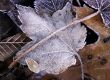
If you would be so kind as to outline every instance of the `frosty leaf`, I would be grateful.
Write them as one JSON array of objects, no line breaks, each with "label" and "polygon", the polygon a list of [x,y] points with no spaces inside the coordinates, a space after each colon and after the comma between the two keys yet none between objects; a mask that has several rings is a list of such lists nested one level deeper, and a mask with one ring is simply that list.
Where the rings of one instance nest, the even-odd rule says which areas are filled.
[{"label": "frosty leaf", "polygon": [[[83,25],[82,28],[80,24],[78,24],[74,27],[76,28],[70,28],[66,30],[64,31],[66,32],[62,32],[60,36],[60,39],[63,39],[61,40],[65,42],[70,46],[72,47],[70,48],[74,48],[76,51],[80,51],[78,50],[81,49],[85,46],[86,42],[85,43],[86,37],[87,33],[86,35],[87,32],[85,27]],[[77,35],[76,33],[77,31]]]},{"label": "frosty leaf", "polygon": [[45,13],[50,14],[52,15],[54,12],[63,8],[67,1],[68,0],[35,0],[34,4],[35,6],[36,12],[39,14]]},{"label": "frosty leaf", "polygon": [[[44,44],[43,45],[38,47],[29,53],[25,58],[29,57],[33,59],[38,62],[39,62],[39,71],[44,71],[44,70],[48,73],[53,74],[57,74],[61,73],[61,72],[66,70],[67,68],[68,67],[72,65],[75,65],[76,64],[76,60],[74,56],[74,54],[77,54],[74,50],[73,54],[69,49],[62,41],[55,37],[56,38],[53,38],[49,40]],[[29,46],[35,44],[35,41],[33,44],[29,44],[23,47],[24,48],[19,52],[17,56],[21,55],[19,53],[20,53],[24,51],[23,49],[25,49]],[[25,63],[23,58],[21,62],[23,64]]]},{"label": "frosty leaf", "polygon": [[[78,24],[73,27],[75,28],[68,28],[67,30],[61,31],[62,32],[52,37],[48,40],[43,43],[42,45],[38,46],[33,50],[30,51],[24,59],[21,59],[20,63],[25,64],[26,64],[25,59],[27,58],[31,58],[35,60],[35,61],[39,63],[39,71],[45,71],[48,73],[54,74],[58,74],[64,71],[69,67],[76,64],[76,60],[75,55],[77,55],[78,57],[77,51],[83,47],[80,47],[86,45],[85,44],[86,33],[86,29],[82,26],[79,24]],[[72,15],[71,8],[71,4],[68,2],[62,10],[59,10],[56,12],[50,17],[44,16],[43,18],[36,14],[36,13],[33,9],[29,7],[19,6],[19,5],[17,6],[19,13],[19,17],[22,23],[22,24],[20,27],[24,33],[26,33],[33,41],[27,44],[23,47],[21,51],[19,51],[16,57],[18,57],[22,54],[19,54],[24,52],[32,46],[37,42],[41,41],[43,39],[49,35],[53,32],[68,24],[73,21],[74,16]],[[80,46],[79,48],[75,47],[77,46],[80,45]],[[74,34],[78,34],[77,36]],[[57,15],[61,14],[60,15],[60,16]],[[79,56],[78,58],[80,59]],[[63,36],[64,35],[66,36]]]},{"label": "frosty leaf", "polygon": [[33,40],[38,41],[42,39],[51,33],[53,29],[52,26],[53,26],[50,22],[46,22],[49,20],[45,21],[47,20],[43,18],[36,14],[36,12],[34,11],[35,10],[29,7],[26,7],[18,5],[17,7],[19,12],[19,16],[18,16],[22,23],[22,25],[20,27],[25,34],[26,32],[27,37],[28,36]]},{"label": "frosty leaf", "polygon": [[[85,44],[86,34],[86,27],[85,29],[83,25],[82,28],[80,24],[78,24],[74,27],[72,27],[65,30],[61,32],[60,33],[59,37],[60,35],[60,39],[61,39],[65,42],[70,46],[73,48],[75,48],[78,52],[79,49],[83,48],[86,43]],[[54,28],[58,28],[57,29],[63,26],[65,26],[71,22],[72,22],[75,16],[73,16],[71,12],[71,7],[70,9],[71,5],[67,3],[65,7],[64,6],[63,10],[59,10],[55,12],[52,16],[54,24],[56,27]],[[77,31],[77,35],[76,33]]]},{"label": "frosty leaf", "polygon": [[85,2],[92,7],[99,10],[101,15],[104,22],[107,26],[110,26],[110,0],[84,0],[84,2]]}]

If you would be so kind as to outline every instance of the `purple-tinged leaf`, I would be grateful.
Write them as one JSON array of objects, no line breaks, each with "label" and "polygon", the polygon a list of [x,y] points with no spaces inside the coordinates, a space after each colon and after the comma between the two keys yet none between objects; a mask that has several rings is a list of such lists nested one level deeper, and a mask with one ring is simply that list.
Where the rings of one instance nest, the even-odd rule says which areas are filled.
[{"label": "purple-tinged leaf", "polygon": [[63,8],[68,0],[35,0],[34,5],[35,8],[37,13],[40,14],[45,13],[49,14],[53,14],[54,12]]},{"label": "purple-tinged leaf", "polygon": [[99,10],[102,17],[103,21],[105,24],[105,25],[110,27],[110,0],[84,0],[84,2],[88,4],[90,6],[95,9],[98,9]]}]

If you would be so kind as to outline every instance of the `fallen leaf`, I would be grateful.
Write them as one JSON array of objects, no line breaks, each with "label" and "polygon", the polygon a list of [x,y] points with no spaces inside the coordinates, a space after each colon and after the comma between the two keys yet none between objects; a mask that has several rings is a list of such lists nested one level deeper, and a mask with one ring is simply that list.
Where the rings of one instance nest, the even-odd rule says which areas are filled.
[{"label": "fallen leaf", "polygon": [[[88,20],[84,21],[84,22],[87,26],[93,30],[100,36],[104,36],[105,37],[109,36],[110,30],[109,28],[106,28],[100,15],[99,13],[98,15]],[[79,18],[82,18],[91,14],[95,11],[94,10],[86,6],[84,7],[76,7],[76,10],[75,10],[77,14],[78,19]],[[95,24],[90,24],[93,23]]]},{"label": "fallen leaf", "polygon": [[34,6],[36,10],[36,11],[38,14],[42,14],[46,13],[51,15],[58,10],[62,9],[65,5],[68,0],[35,0],[34,2]]},{"label": "fallen leaf", "polygon": [[[104,24],[100,15],[98,15],[88,20],[84,21],[85,24],[90,28],[97,32],[99,36],[99,40],[94,44],[88,45],[81,50],[80,53],[81,57],[83,61],[84,68],[84,72],[92,76],[93,79],[100,80],[109,80],[110,78],[109,74],[110,70],[109,65],[110,67],[110,61],[109,63],[110,58],[110,54],[109,56],[110,50],[110,45],[109,41],[110,33],[110,29],[106,28]],[[93,13],[93,10],[87,7],[83,7],[81,8],[77,8],[76,10],[78,18],[81,18],[90,14]]]},{"label": "fallen leaf", "polygon": [[22,46],[23,46],[29,41],[31,40],[23,34],[21,33],[18,34],[14,35],[15,36],[8,37],[8,38],[1,41],[0,44],[0,61],[3,61],[13,56],[16,52],[20,50]]},{"label": "fallen leaf", "polygon": [[[79,60],[81,61],[81,60],[76,52],[80,49],[86,44],[85,40],[86,36],[86,28],[85,28],[79,24],[78,24],[74,26],[76,27],[69,28],[66,30],[59,32],[61,33],[54,36],[48,40],[44,43],[33,50],[31,50],[27,56],[25,58],[21,59],[20,63],[25,64],[25,59],[28,57],[33,59],[37,62],[39,63],[39,71],[43,71],[43,70],[47,72],[48,73],[54,74],[58,74],[66,70],[69,66],[74,65],[75,65],[76,61],[75,55],[77,55]],[[20,53],[21,53],[25,52],[28,48],[29,50],[29,46],[33,46],[36,42],[38,42],[48,36],[53,32],[62,27],[65,26],[71,22],[73,22],[72,21],[74,17],[72,14],[71,9],[71,4],[68,2],[65,7],[61,10],[55,12],[52,16],[53,17],[43,16],[45,17],[40,17],[40,16],[36,14],[35,10],[29,7],[19,6],[19,5],[17,6],[19,13],[19,17],[22,23],[22,24],[20,27],[24,33],[26,33],[33,41],[23,47],[21,51],[18,52],[17,56],[19,59]],[[58,17],[59,13],[61,15]],[[77,32],[77,36],[75,35]],[[65,33],[65,38],[64,36]],[[28,20],[27,18],[28,16]]]}]

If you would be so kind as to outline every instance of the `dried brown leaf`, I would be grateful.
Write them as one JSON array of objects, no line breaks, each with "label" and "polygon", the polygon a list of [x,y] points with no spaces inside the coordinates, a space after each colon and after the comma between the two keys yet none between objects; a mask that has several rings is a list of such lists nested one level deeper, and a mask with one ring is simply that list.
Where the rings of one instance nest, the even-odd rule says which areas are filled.
[{"label": "dried brown leaf", "polygon": [[8,39],[5,39],[0,42],[0,61],[3,61],[15,54],[19,49],[29,41],[31,40],[22,33],[19,33],[15,35],[7,38]]},{"label": "dried brown leaf", "polygon": [[99,10],[97,11],[101,11],[98,13],[100,13],[104,23],[105,23],[105,25],[109,27],[110,25],[110,15],[109,17],[110,13],[110,0],[83,0],[83,1],[93,8]]},{"label": "dried brown leaf", "polygon": [[[99,13],[98,15],[88,20],[84,21],[85,24],[92,29],[99,33],[100,36],[109,36],[110,30],[110,29],[106,28],[100,15]],[[76,11],[77,15],[78,18],[82,18],[91,14],[94,13],[94,10],[86,6],[84,7],[76,7]]]},{"label": "dried brown leaf", "polygon": [[[84,72],[90,75],[90,77],[91,75],[93,79],[98,80],[110,80],[110,78],[109,74],[110,70],[109,65],[110,67],[110,54],[109,56],[110,50],[110,30],[106,28],[102,21],[101,16],[99,15],[96,16],[88,20],[84,21],[85,24],[94,30],[98,33],[100,38],[99,37],[99,41],[94,44],[88,45],[80,51],[80,52],[84,66]],[[77,12],[79,18],[85,17],[86,16],[94,12],[93,11],[93,10],[87,7],[83,7],[81,8],[76,8],[76,12]]]}]

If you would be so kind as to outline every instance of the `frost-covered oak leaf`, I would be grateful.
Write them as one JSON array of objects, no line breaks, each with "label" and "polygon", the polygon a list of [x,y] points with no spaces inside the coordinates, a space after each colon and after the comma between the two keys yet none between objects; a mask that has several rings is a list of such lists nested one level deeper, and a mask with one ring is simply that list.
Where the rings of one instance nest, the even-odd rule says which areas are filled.
[{"label": "frost-covered oak leaf", "polygon": [[[48,40],[46,41],[41,45],[37,47],[33,50],[29,52],[25,58],[21,59],[20,63],[23,64],[24,64],[28,63],[29,64],[27,64],[31,71],[36,72],[44,71],[51,74],[58,74],[64,71],[69,67],[76,64],[76,60],[75,55],[79,54],[76,52],[83,47],[84,47],[85,43],[86,33],[86,28],[85,28],[79,24],[78,24],[73,27],[67,29],[52,37]],[[42,17],[38,15],[37,15],[35,10],[29,7],[20,6],[20,5],[17,6],[19,13],[19,19],[21,20],[22,24],[20,27],[25,34],[33,40],[33,41],[27,44],[18,52],[16,57],[17,57],[27,49],[31,46],[33,46],[35,43],[40,41],[49,35],[53,32],[65,26],[71,22],[73,22],[72,21],[74,17],[72,14],[71,9],[71,4],[69,3],[67,3],[63,9],[57,11],[50,17],[44,16],[46,17]],[[36,69],[35,64],[38,68],[38,70],[37,70],[34,69]],[[31,62],[33,62],[33,65],[31,64],[30,63]],[[24,61],[27,60],[26,62]]]}]

